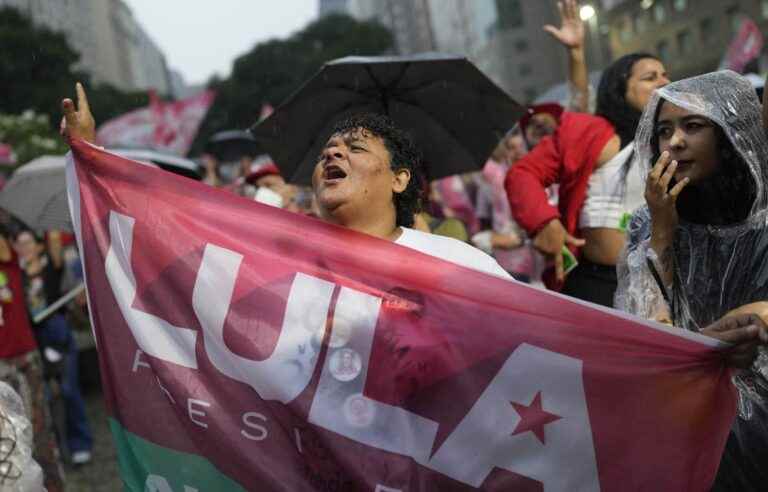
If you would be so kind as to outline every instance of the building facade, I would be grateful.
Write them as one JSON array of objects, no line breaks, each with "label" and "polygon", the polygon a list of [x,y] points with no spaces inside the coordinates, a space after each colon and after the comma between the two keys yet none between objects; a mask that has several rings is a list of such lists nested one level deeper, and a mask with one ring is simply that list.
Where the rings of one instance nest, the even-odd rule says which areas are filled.
[{"label": "building facade", "polygon": [[435,42],[431,17],[430,0],[349,0],[348,7],[348,12],[351,16],[361,20],[375,19],[390,30],[394,38],[395,50],[401,54],[410,54],[422,52],[434,51],[438,48]]},{"label": "building facade", "polygon": [[319,0],[319,17],[323,17],[330,14],[337,13],[348,14],[348,0]]},{"label": "building facade", "polygon": [[742,21],[747,18],[755,21],[763,33],[768,32],[768,0],[625,0],[604,11],[611,53],[615,57],[638,51],[649,52],[658,56],[662,60],[673,79],[679,79],[717,69]]},{"label": "building facade", "polygon": [[359,19],[374,18],[389,28],[395,37],[397,53],[408,54],[427,51],[438,51],[460,54],[468,57],[495,82],[518,101],[529,102],[546,89],[565,80],[567,71],[566,51],[541,28],[546,24],[559,24],[559,17],[555,1],[538,0],[349,0],[349,14]]},{"label": "building facade", "polygon": [[10,6],[18,9],[36,24],[64,34],[72,47],[82,56],[76,68],[83,70],[91,75],[95,83],[106,83],[123,90],[141,90],[153,88],[162,94],[169,94],[171,90],[170,77],[166,61],[162,52],[141,27],[126,4],[121,0],[0,0],[0,6]]}]

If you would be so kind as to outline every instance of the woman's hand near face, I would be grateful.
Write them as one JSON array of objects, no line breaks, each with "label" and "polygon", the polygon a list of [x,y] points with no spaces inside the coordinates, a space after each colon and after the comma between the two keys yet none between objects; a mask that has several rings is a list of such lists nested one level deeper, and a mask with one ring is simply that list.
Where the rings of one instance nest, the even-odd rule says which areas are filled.
[{"label": "woman's hand near face", "polygon": [[669,190],[669,186],[677,167],[677,161],[670,161],[670,154],[665,151],[661,155],[649,175],[646,182],[645,198],[650,212],[652,225],[651,232],[650,246],[658,257],[662,269],[659,273],[665,285],[669,285],[673,278],[673,245],[674,233],[679,221],[676,205],[677,197],[689,182],[689,178],[685,178]]},{"label": "woman's hand near face", "polygon": [[649,208],[652,220],[652,231],[665,235],[672,235],[678,224],[678,215],[676,207],[676,202],[680,193],[690,181],[686,177],[669,190],[669,186],[677,168],[677,161],[670,161],[670,154],[665,151],[661,155],[649,175],[646,183],[645,198]]},{"label": "woman's hand near face", "polygon": [[77,99],[77,108],[71,99],[65,98],[62,102],[62,108],[63,116],[60,129],[61,134],[68,142],[72,139],[82,139],[90,143],[95,144],[96,140],[96,127],[83,86],[79,81],[76,85]]}]

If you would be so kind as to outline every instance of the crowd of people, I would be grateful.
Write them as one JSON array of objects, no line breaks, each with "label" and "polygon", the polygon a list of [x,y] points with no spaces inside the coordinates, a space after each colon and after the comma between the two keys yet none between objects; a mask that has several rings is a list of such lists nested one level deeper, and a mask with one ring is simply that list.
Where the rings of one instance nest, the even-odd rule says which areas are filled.
[{"label": "crowd of people", "polygon": [[[84,465],[90,461],[93,441],[80,386],[78,358],[79,350],[74,333],[76,326],[83,329],[85,298],[80,295],[74,302],[56,309],[55,302],[83,280],[73,235],[57,231],[49,231],[42,237],[6,215],[0,225],[0,383],[6,384],[20,396],[34,435],[33,454],[45,478],[45,488],[50,491],[64,490],[63,458],[75,465]],[[22,466],[5,455],[3,467],[11,475],[20,471],[14,467]]]},{"label": "crowd of people", "polygon": [[[727,364],[740,370],[734,380],[740,394],[739,417],[734,421],[714,490],[763,490],[768,480],[768,279],[768,140],[760,101],[750,83],[738,74],[723,70],[672,83],[662,61],[648,52],[631,54],[616,60],[605,70],[596,92],[589,85],[583,47],[584,31],[575,0],[561,3],[562,25],[545,27],[568,52],[571,100],[565,107],[555,102],[536,105],[503,137],[480,171],[424,183],[419,152],[411,138],[386,116],[363,113],[336,123],[318,159],[310,188],[288,183],[268,157],[245,152],[238,159],[235,176],[223,178],[216,154],[203,156],[204,182],[273,206],[308,215],[488,273],[552,289],[572,297],[621,310],[682,329],[696,331],[732,344],[723,354]],[[0,381],[17,381],[14,388],[30,401],[36,437],[36,457],[45,472],[49,491],[60,486],[55,443],[45,429],[44,375],[37,346],[58,350],[65,361],[64,389],[68,413],[66,442],[71,456],[90,450],[90,437],[76,386],[76,352],[64,314],[56,313],[41,324],[14,331],[0,330]],[[61,294],[62,254],[26,229],[0,239],[0,323],[22,323]],[[95,142],[95,126],[82,85],[78,87],[78,101],[64,100],[64,137]]]}]

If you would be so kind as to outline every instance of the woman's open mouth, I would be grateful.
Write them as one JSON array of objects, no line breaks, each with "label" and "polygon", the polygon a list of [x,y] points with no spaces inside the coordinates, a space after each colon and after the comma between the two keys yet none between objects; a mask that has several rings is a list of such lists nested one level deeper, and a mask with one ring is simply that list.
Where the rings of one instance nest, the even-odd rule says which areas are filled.
[{"label": "woman's open mouth", "polygon": [[328,165],[323,171],[323,178],[325,182],[329,182],[331,183],[340,181],[347,177],[347,173],[337,165]]}]

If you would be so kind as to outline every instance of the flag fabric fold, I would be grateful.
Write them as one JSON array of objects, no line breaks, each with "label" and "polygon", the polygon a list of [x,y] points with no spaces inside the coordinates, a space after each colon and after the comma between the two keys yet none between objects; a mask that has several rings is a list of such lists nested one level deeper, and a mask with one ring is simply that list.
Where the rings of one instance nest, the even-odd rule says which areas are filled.
[{"label": "flag fabric fold", "polygon": [[124,481],[129,490],[409,491],[534,490],[554,491],[709,490],[735,411],[735,394],[714,341],[457,266],[379,239],[250,201],[159,170],[150,169],[77,140],[67,166],[70,207],[81,249],[107,407]]}]

